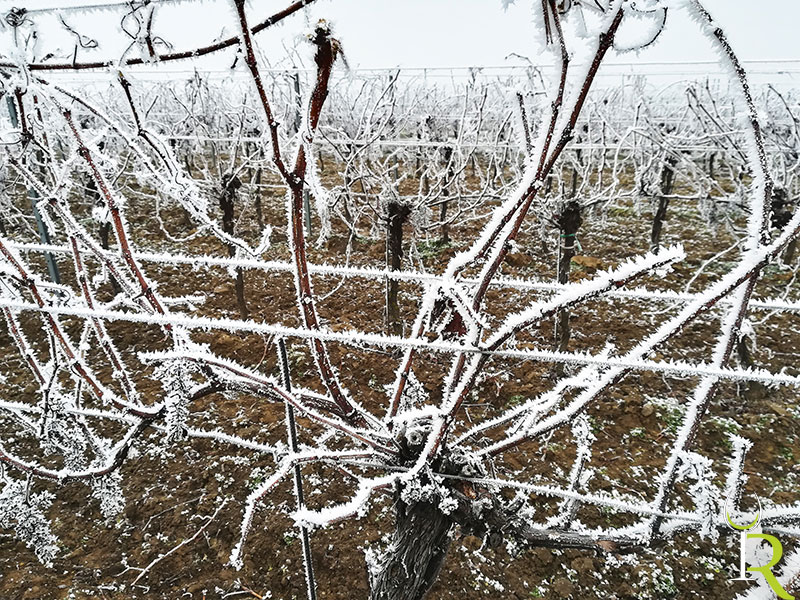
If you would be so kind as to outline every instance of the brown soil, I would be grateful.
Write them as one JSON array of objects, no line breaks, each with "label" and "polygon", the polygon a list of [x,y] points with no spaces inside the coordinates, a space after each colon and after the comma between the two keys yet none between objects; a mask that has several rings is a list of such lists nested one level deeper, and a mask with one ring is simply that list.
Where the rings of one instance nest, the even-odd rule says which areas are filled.
[{"label": "brown soil", "polygon": [[[289,483],[282,484],[258,513],[247,546],[244,569],[237,572],[226,563],[238,535],[243,503],[251,488],[274,467],[273,459],[202,439],[166,446],[162,433],[150,431],[122,469],[127,507],[114,522],[105,522],[83,483],[50,488],[57,498],[49,514],[62,551],[50,570],[7,531],[0,532],[0,596],[3,600],[87,598],[128,599],[305,598],[299,539],[288,518],[294,502]],[[680,533],[673,542],[629,557],[575,550],[521,549],[505,543],[492,548],[455,530],[456,539],[431,599],[480,598],[728,599],[748,588],[729,579],[739,561],[732,536],[712,541]],[[674,436],[681,408],[697,379],[632,373],[590,407],[588,412],[597,441],[593,449],[591,490],[613,490],[648,498]],[[713,458],[721,481],[730,445],[726,434],[732,430],[756,442],[748,457],[746,492],[779,503],[796,502],[800,491],[800,416],[795,389],[721,385],[696,450]],[[320,598],[366,598],[365,549],[377,549],[392,525],[391,497],[375,499],[364,517],[314,532],[312,542]],[[676,309],[627,300],[591,302],[573,312],[571,349],[597,351],[611,341],[621,353]],[[608,225],[588,214],[580,238],[585,258],[574,263],[572,278],[581,278],[647,249],[650,208],[623,203],[609,211]],[[192,405],[191,424],[273,443],[285,440],[283,407],[259,397],[212,395]],[[480,422],[552,385],[551,365],[494,361],[465,417]],[[651,278],[646,284],[663,289],[682,289],[699,265],[732,242],[724,232],[711,236],[689,203],[674,202],[665,229],[665,243],[684,242],[689,258],[665,278]],[[380,415],[387,405],[381,388],[392,381],[397,359],[384,351],[332,345],[331,350],[347,388],[365,405]],[[319,306],[323,321],[332,329],[383,330],[382,283],[352,279]],[[195,272],[147,265],[163,295],[209,294],[201,314],[236,317],[233,285],[221,268]],[[503,457],[496,466],[500,474],[518,472],[522,479],[563,484],[566,474],[558,469],[576,453],[567,432],[558,431],[544,443],[530,443]],[[797,375],[799,315],[756,312],[758,337],[754,355],[756,364]],[[299,325],[293,287],[288,274],[246,273],[247,298],[254,321]],[[275,375],[275,346],[260,336],[212,332],[194,336],[220,354]],[[532,231],[520,238],[520,249],[504,269],[505,275],[551,280],[555,256]],[[693,324],[659,353],[662,358],[708,359],[719,312]],[[303,469],[311,507],[345,501],[353,486],[324,467]],[[36,390],[3,327],[0,342],[8,400],[31,401]],[[124,355],[136,364],[135,352],[158,346],[162,338],[158,328],[115,323],[108,327]],[[143,201],[132,204],[132,236],[143,247],[169,248]],[[423,247],[426,268],[436,272],[475,235],[479,222],[451,230],[455,244],[444,248]],[[293,383],[319,389],[307,348],[295,339],[290,348]],[[533,294],[493,288],[486,301],[496,318],[537,297]],[[447,357],[428,355],[417,373],[435,403]],[[361,238],[353,244],[352,265],[382,265],[383,242]],[[223,497],[231,500],[199,537],[156,564],[134,587],[130,585],[142,568],[197,532]],[[310,251],[311,262],[343,262],[346,239],[339,228],[326,247]],[[756,295],[770,298],[783,292],[792,272],[770,267]],[[584,507],[578,517],[585,523],[614,525],[626,522],[627,517]],[[136,376],[148,402],[158,401],[162,388],[142,365]],[[552,323],[545,322],[524,340],[532,347],[551,347]],[[402,312],[409,324],[415,313],[416,286],[401,284]],[[265,197],[265,220],[280,224],[286,215],[280,198]],[[269,259],[287,259],[285,233],[278,227]],[[222,254],[221,247],[199,238],[178,249]],[[335,278],[315,277],[315,290],[322,296],[341,283]],[[722,273],[717,266],[698,278],[692,289],[699,290]],[[245,233],[255,234],[254,220],[248,214],[239,222]],[[537,497],[543,516],[555,509],[553,501]],[[310,441],[319,431],[307,426],[300,435]],[[38,330],[34,319],[24,319],[30,336]],[[0,432],[11,432],[12,422],[2,419]],[[68,260],[60,261],[66,278],[70,278]],[[97,369],[111,386],[110,370]],[[169,223],[180,223],[180,214],[172,211]],[[786,554],[794,546],[784,538]],[[108,435],[120,432],[109,424]]]}]

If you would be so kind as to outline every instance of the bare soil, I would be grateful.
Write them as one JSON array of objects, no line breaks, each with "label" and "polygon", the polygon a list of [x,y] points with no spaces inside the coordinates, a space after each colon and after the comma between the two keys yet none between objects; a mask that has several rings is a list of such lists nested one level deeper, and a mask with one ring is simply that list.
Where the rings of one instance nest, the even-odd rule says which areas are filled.
[{"label": "bare soil", "polygon": [[[288,482],[271,495],[257,515],[241,572],[226,564],[238,536],[243,503],[250,490],[274,467],[272,458],[202,439],[167,445],[161,432],[151,430],[122,468],[127,507],[115,520],[105,522],[84,483],[49,488],[57,495],[50,513],[61,551],[52,569],[45,568],[9,531],[0,531],[0,596],[3,600],[237,598],[305,598],[299,538],[288,517],[294,502]],[[738,564],[738,546],[733,536],[704,541],[693,534],[680,534],[670,543],[629,556],[582,551],[518,548],[506,540],[494,547],[456,530],[452,549],[431,598],[469,600],[481,598],[730,599],[748,585],[729,581]],[[697,379],[634,372],[596,402],[588,412],[596,437],[589,490],[619,491],[648,499],[675,434],[683,406]],[[800,495],[800,412],[795,389],[723,383],[695,450],[712,458],[723,480],[732,430],[756,443],[747,460],[746,499],[755,494],[776,503],[796,502]],[[392,525],[391,497],[375,499],[364,517],[313,532],[312,544],[320,598],[353,599],[368,596],[364,551],[378,548]],[[574,261],[572,279],[583,278],[647,249],[651,207],[622,202],[607,213],[607,223],[598,215],[587,215],[580,237],[584,260]],[[677,309],[628,300],[601,300],[573,312],[571,349],[597,351],[611,341],[621,353]],[[191,424],[272,443],[285,440],[283,407],[260,397],[211,395],[192,406]],[[465,422],[485,420],[553,385],[552,364],[495,361],[465,414]],[[699,265],[732,242],[723,229],[712,235],[689,202],[670,205],[664,243],[683,242],[689,258],[665,277],[645,282],[659,289],[682,289]],[[380,415],[387,404],[381,388],[392,381],[397,359],[383,350],[330,345],[345,384],[362,403]],[[350,279],[319,306],[323,321],[332,329],[383,330],[383,283]],[[205,293],[209,299],[197,309],[202,314],[237,317],[233,282],[222,268],[194,271],[146,266],[165,296]],[[496,466],[499,474],[518,472],[528,479],[562,484],[566,475],[561,469],[576,453],[568,432],[556,432],[545,442],[528,444],[504,456]],[[755,364],[797,375],[800,315],[756,312]],[[299,326],[290,274],[247,272],[245,289],[253,320]],[[194,336],[217,352],[269,374],[277,374],[274,346],[261,336],[208,331]],[[502,271],[506,275],[552,281],[555,259],[551,239],[543,242],[532,228]],[[688,327],[656,357],[707,360],[715,339],[718,311]],[[0,355],[9,400],[30,401],[35,391],[4,327],[0,329]],[[306,467],[304,473],[311,507],[346,500],[353,486],[324,467]],[[134,362],[137,351],[158,347],[162,337],[156,327],[114,323],[108,327],[124,354]],[[420,245],[425,266],[436,273],[475,236],[479,222],[452,229],[453,246]],[[140,246],[167,247],[152,215],[133,203],[131,229]],[[310,357],[302,341],[289,342],[293,382],[320,390]],[[419,377],[436,403],[448,357],[430,354],[420,364]],[[486,303],[498,317],[536,297],[533,293],[493,288]],[[351,265],[383,265],[383,241],[359,237],[353,244]],[[347,239],[339,226],[326,246],[310,250],[311,262],[343,263]],[[782,295],[793,274],[788,268],[769,267],[756,294],[762,298]],[[222,497],[231,499],[199,537],[154,565],[134,587],[130,585],[144,567],[199,531]],[[622,524],[627,517],[583,507],[578,518],[589,524]],[[162,388],[141,365],[137,377],[147,402],[158,402]],[[414,317],[418,287],[401,284],[401,309],[408,324]],[[524,340],[532,347],[551,348],[552,323],[545,322]],[[281,198],[264,196],[266,222],[281,223],[286,217]],[[219,246],[199,238],[180,248],[184,251],[224,254]],[[288,259],[284,233],[277,227],[269,259]],[[712,265],[691,287],[697,291],[718,277],[728,263]],[[336,277],[315,277],[315,289],[322,297],[341,283]],[[556,508],[553,500],[537,498],[544,516]],[[238,226],[256,231],[252,215],[245,214]],[[25,328],[32,336],[38,328],[35,319],[25,317]],[[300,434],[309,440],[318,432],[309,426]],[[68,260],[60,259],[63,272],[70,278]],[[0,419],[4,438],[12,423]],[[786,554],[797,544],[783,539]],[[99,372],[113,386],[109,370]],[[120,432],[109,424],[108,435]]]}]

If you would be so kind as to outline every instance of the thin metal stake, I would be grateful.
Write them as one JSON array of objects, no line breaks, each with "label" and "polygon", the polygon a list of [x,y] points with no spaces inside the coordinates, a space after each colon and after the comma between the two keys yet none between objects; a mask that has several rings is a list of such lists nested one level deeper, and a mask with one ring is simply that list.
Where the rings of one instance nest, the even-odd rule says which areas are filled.
[{"label": "thin metal stake", "polygon": [[[37,206],[39,195],[36,190],[31,188],[28,193],[40,238],[41,243],[50,246],[51,242],[48,230],[42,218]],[[51,252],[46,252],[45,257],[48,270],[51,281],[56,284],[60,284],[60,277],[57,265],[54,256]],[[7,104],[12,125],[15,129],[20,126],[16,106],[11,95],[7,95]]]},{"label": "thin metal stake", "polygon": [[[302,549],[307,587],[307,594],[308,600],[316,600],[316,586],[310,544],[310,533],[308,528],[300,525]],[[291,393],[291,384],[288,357],[285,340],[280,337],[277,342],[283,385],[287,391]],[[285,403],[288,438],[290,451],[294,453],[298,452],[298,445],[294,409],[289,403]],[[299,465],[294,466],[294,483],[296,502],[296,509],[300,510],[305,506],[301,470]]]},{"label": "thin metal stake", "polygon": [[[28,194],[39,232],[41,243],[45,245],[51,245],[51,240],[47,227],[43,220],[37,205],[39,194],[34,188],[29,189]],[[46,251],[45,257],[49,275],[52,282],[56,284],[61,284],[59,271],[53,253]]]}]

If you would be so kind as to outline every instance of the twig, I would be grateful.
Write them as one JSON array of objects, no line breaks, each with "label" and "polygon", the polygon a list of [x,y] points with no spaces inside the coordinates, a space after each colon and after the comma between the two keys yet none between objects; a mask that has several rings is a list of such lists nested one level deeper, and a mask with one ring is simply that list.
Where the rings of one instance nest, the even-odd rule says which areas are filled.
[{"label": "twig", "polygon": [[160,555],[145,567],[137,577],[132,581],[131,586],[135,585],[143,576],[159,562],[165,558],[166,558],[184,546],[195,540],[209,525],[227,503],[228,499],[226,497],[215,511],[201,527],[189,538],[185,540],[167,552]]}]

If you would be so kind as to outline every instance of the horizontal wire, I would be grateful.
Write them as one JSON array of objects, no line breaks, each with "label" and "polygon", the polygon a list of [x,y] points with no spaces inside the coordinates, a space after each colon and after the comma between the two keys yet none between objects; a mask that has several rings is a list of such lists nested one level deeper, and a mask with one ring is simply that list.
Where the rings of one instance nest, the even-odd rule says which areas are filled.
[{"label": "horizontal wire", "polygon": [[[138,261],[160,264],[204,266],[227,268],[239,267],[261,271],[294,272],[294,264],[287,261],[270,261],[216,257],[205,255],[162,254],[141,252],[135,252],[131,255]],[[367,267],[351,267],[335,265],[308,263],[308,270],[312,273],[337,277],[350,277],[401,281],[421,284],[442,284],[446,280],[439,275],[405,270],[390,270]],[[610,290],[602,295],[606,297],[688,303],[699,299],[701,294],[689,294],[667,291],[658,292],[642,289],[631,290]],[[515,289],[540,292],[556,292],[564,290],[569,284],[548,283],[501,277],[491,281],[490,287]],[[800,302],[788,302],[782,299],[773,298],[764,300],[752,299],[749,304],[750,308],[783,312],[800,312]],[[19,251],[44,252],[71,254],[73,250],[67,246],[12,242],[8,245]],[[478,279],[464,278],[457,281],[459,285],[474,286],[480,283]],[[724,297],[717,304],[721,306],[732,305],[733,301]]]},{"label": "horizontal wire", "polygon": [[423,339],[402,338],[398,336],[352,331],[315,330],[232,319],[182,315],[130,313],[100,309],[92,309],[63,306],[46,306],[0,298],[0,307],[12,310],[84,318],[178,327],[194,330],[223,330],[231,332],[247,332],[303,339],[337,342],[352,346],[361,344],[382,347],[392,347],[446,353],[479,354],[539,362],[581,365],[594,365],[599,367],[620,368],[646,372],[658,372],[685,377],[703,376],[733,381],[752,381],[770,384],[800,386],[800,377],[770,372],[763,369],[732,369],[709,366],[705,363],[694,364],[683,361],[657,361],[635,360],[583,353],[536,350],[487,350],[481,347]]},{"label": "horizontal wire", "polygon": [[[523,154],[524,150],[520,144],[496,144],[485,142],[445,141],[435,141],[408,139],[395,139],[371,140],[315,138],[312,143],[316,145],[340,145],[425,148],[425,147],[438,148],[485,148],[517,150]],[[243,136],[239,137],[228,137],[224,136],[216,137],[207,136],[165,135],[167,139],[178,141],[243,142],[257,142],[264,141],[262,137]],[[630,143],[621,145],[607,144],[574,143],[569,146],[569,150],[605,150],[609,152],[620,150],[637,150],[636,146]],[[710,145],[706,146],[685,146],[677,145],[672,149],[677,152],[682,151],[707,152],[737,154],[735,150],[728,149]],[[769,154],[793,154],[795,150],[789,149],[770,149]],[[639,145],[647,145],[646,141]]]},{"label": "horizontal wire", "polygon": [[122,2],[108,2],[89,4],[59,6],[55,6],[36,8],[24,8],[26,14],[38,14],[87,11],[94,10],[117,9],[123,9],[131,10],[132,8],[143,7],[148,5],[159,4],[203,3],[209,0],[129,0]]}]

